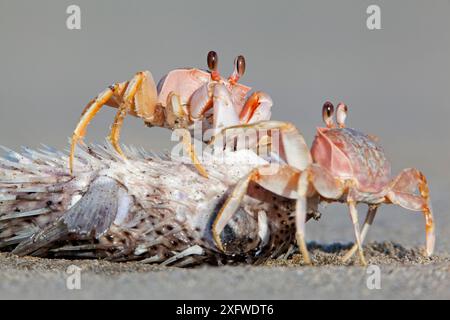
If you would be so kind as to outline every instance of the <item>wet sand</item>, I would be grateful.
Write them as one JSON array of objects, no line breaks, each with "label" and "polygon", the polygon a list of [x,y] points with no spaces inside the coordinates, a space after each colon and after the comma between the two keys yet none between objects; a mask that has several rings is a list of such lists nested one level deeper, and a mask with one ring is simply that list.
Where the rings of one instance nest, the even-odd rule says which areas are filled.
[{"label": "wet sand", "polygon": [[[54,260],[26,257],[20,258],[8,253],[0,253],[0,298],[81,299],[99,298],[126,299],[328,299],[378,299],[383,298],[400,299],[407,298],[430,299],[450,299],[450,255],[446,252],[440,252],[429,259],[421,255],[423,248],[406,248],[396,243],[388,242],[378,243],[374,242],[365,247],[367,262],[380,266],[381,289],[370,290],[367,286],[368,271],[355,260],[345,266],[339,259],[348,249],[347,245],[336,244],[324,246],[313,243],[309,245],[315,265],[311,267],[300,266],[301,256],[295,253],[286,260],[271,260],[261,266],[250,266],[246,265],[218,267],[202,266],[191,269],[180,269],[135,263],[114,263],[92,260]],[[81,268],[81,290],[69,290],[66,285],[67,269],[71,264]]]}]

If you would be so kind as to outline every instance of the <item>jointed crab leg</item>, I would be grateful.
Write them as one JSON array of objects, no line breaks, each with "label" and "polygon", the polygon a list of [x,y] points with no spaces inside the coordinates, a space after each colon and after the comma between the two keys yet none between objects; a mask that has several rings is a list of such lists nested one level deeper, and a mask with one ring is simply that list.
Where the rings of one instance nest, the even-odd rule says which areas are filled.
[{"label": "jointed crab leg", "polygon": [[310,177],[310,173],[308,170],[303,172],[300,176],[298,184],[298,196],[296,206],[296,240],[300,251],[303,257],[305,264],[311,264],[311,261],[307,247],[305,239],[305,227],[307,211],[307,196],[308,186]]},{"label": "jointed crab leg", "polygon": [[69,160],[69,164],[70,172],[73,173],[73,162],[74,158],[75,148],[79,140],[83,138],[86,132],[86,128],[89,123],[94,117],[113,95],[113,91],[110,87],[103,92],[90,104],[88,106],[85,110],[74,132],[72,137],[71,150]]},{"label": "jointed crab leg", "polygon": [[120,134],[124,119],[128,112],[131,110],[132,106],[133,99],[144,78],[143,73],[138,73],[133,79],[128,86],[124,94],[123,101],[119,105],[118,111],[114,120],[109,137],[108,138],[115,150],[124,158],[126,158],[119,144]]},{"label": "jointed crab leg", "polygon": [[[230,196],[227,199],[212,224],[212,232],[213,238],[217,246],[220,250],[225,251],[220,238],[220,234],[237,210],[242,200],[246,193],[250,182],[254,182],[266,189],[284,197],[292,199],[296,199],[296,186],[299,176],[299,172],[291,167],[289,166],[277,166],[271,169],[271,165],[265,165],[254,169],[245,177],[238,182]],[[263,173],[271,171],[270,172],[276,171],[276,174],[267,175]]]},{"label": "jointed crab leg", "polygon": [[191,135],[189,131],[185,129],[178,129],[182,131],[182,142],[184,146],[185,150],[188,154],[192,162],[198,171],[203,177],[208,178],[208,174],[207,172],[201,164],[196,154],[194,144],[192,143],[192,139]]},{"label": "jointed crab leg", "polygon": [[[407,209],[414,211],[421,211],[424,215],[426,223],[426,253],[429,257],[433,253],[435,244],[434,221],[429,196],[428,184],[423,174],[419,171],[415,169],[406,169],[393,180],[390,192],[388,192],[386,202],[391,202]],[[363,227],[361,235],[361,242],[363,242],[374,220],[379,204],[375,205],[370,205]],[[351,258],[358,248],[355,244],[343,258],[344,262]],[[416,187],[421,195],[419,196],[414,194]]]},{"label": "jointed crab leg", "polygon": [[[370,227],[373,223],[379,205],[369,205],[369,207],[363,226],[361,233],[360,239],[361,243],[363,243],[366,237]],[[359,249],[358,244],[354,244],[352,248],[346,253],[342,259],[343,262],[347,262],[356,252]]]},{"label": "jointed crab leg", "polygon": [[231,195],[227,199],[225,203],[220,210],[217,215],[212,225],[212,235],[215,242],[217,246],[221,251],[225,252],[225,249],[220,238],[220,234],[232,217],[238,208],[241,202],[247,191],[250,181],[256,181],[258,176],[258,169],[255,169],[249,174],[245,178],[241,179],[235,187]]},{"label": "jointed crab leg", "polygon": [[[307,203],[306,199],[308,190],[308,179],[309,171],[305,171],[300,175],[299,170],[307,169],[312,162],[308,148],[303,138],[296,128],[292,124],[283,122],[273,121],[265,121],[257,123],[226,128],[214,138],[217,139],[221,136],[231,137],[240,135],[243,129],[253,129],[261,131],[279,130],[282,146],[281,155],[285,160],[289,166],[281,166],[276,172],[271,175],[262,175],[262,169],[267,169],[267,166],[258,168],[254,170],[245,178],[240,181],[222,208],[213,224],[213,236],[219,248],[223,250],[222,244],[220,240],[220,233],[233,215],[246,192],[250,181],[256,182],[265,188],[277,194],[293,199],[297,199],[296,220],[296,225],[297,229],[296,236],[299,247],[303,255],[305,264],[310,264],[311,260],[309,256],[305,241],[304,231],[307,212]],[[259,141],[252,141],[254,143],[258,145]]]},{"label": "jointed crab leg", "polygon": [[[109,138],[114,147],[119,154],[123,155],[123,153],[118,145],[118,139],[120,135],[120,128],[123,122],[123,119],[128,111],[136,115],[134,111],[130,107],[133,97],[136,92],[137,88],[142,81],[144,74],[145,73],[141,72],[136,74],[136,75],[130,83],[122,83],[111,86],[100,94],[98,96],[94,101],[87,105],[77,126],[73,133],[69,161],[70,172],[73,173],[73,163],[76,145],[85,136],[87,126],[104,105],[108,105],[119,108]],[[126,88],[124,93],[125,86]],[[122,97],[123,94],[124,100]]]},{"label": "jointed crab leg", "polygon": [[[273,121],[266,121],[253,124],[236,126],[224,129],[219,135],[215,137],[227,135],[235,136],[242,132],[242,129],[269,130],[279,130],[282,146],[282,150],[280,151],[288,166],[280,166],[272,175],[266,175],[262,174],[269,166],[265,166],[255,169],[245,178],[238,183],[230,197],[227,200],[213,223],[213,237],[220,249],[223,250],[223,246],[220,239],[220,233],[236,211],[241,201],[247,190],[249,182],[252,181],[277,194],[285,197],[297,200],[296,219],[297,232],[296,237],[306,265],[311,263],[306,246],[304,232],[304,228],[307,212],[307,201],[309,182],[308,176],[310,171],[308,170],[300,174],[300,170],[304,170],[308,168],[312,161],[308,148],[303,138],[294,126],[289,123]],[[258,143],[258,141],[253,141],[253,143]]]},{"label": "jointed crab leg", "polygon": [[[110,87],[103,92],[92,102],[87,106],[73,134],[69,162],[70,172],[73,173],[73,164],[76,144],[85,136],[87,126],[104,105],[108,105],[118,108],[110,134],[108,138],[114,148],[121,156],[126,158],[119,144],[121,130],[125,116],[128,114],[142,118],[147,123],[151,125],[163,125],[164,121],[163,111],[157,101],[157,93],[153,78],[150,72],[146,71],[137,73],[130,82],[124,83],[120,83]],[[183,143],[194,164],[202,176],[208,177],[206,171],[201,165],[191,144],[191,138],[184,135]],[[179,103],[179,99],[175,94],[170,94],[170,103]],[[180,109],[180,106],[174,106],[174,108]]]},{"label": "jointed crab leg", "polygon": [[341,183],[340,180],[336,179],[326,170],[317,165],[313,164],[301,174],[298,185],[298,197],[296,211],[297,243],[306,263],[309,256],[305,241],[305,220],[302,218],[306,216],[306,206],[310,187],[314,187],[312,188],[325,199],[339,199],[343,194],[347,193],[347,203],[354,230],[356,242],[362,264],[367,265],[362,250],[360,233],[355,201],[352,196],[352,191],[346,183]]},{"label": "jointed crab leg", "polygon": [[366,266],[367,264],[364,255],[362,247],[362,241],[360,233],[360,228],[358,219],[358,215],[356,207],[356,203],[354,199],[350,196],[349,196],[347,200],[347,202],[349,209],[350,216],[353,224],[356,242],[357,247],[360,258],[362,265]]},{"label": "jointed crab leg", "polygon": [[[386,196],[389,201],[404,208],[414,211],[422,212],[425,218],[426,244],[426,252],[427,256],[431,256],[434,252],[435,240],[435,228],[429,193],[429,189],[427,181],[424,175],[418,170],[413,168],[402,170],[402,172],[394,179],[391,189]],[[415,191],[419,191],[419,195],[415,195]]]},{"label": "jointed crab leg", "polygon": [[[304,170],[313,162],[307,145],[304,139],[295,127],[295,126],[290,123],[278,121],[262,121],[256,123],[233,126],[224,129],[210,140],[212,145],[216,141],[222,141],[224,136],[228,141],[231,138],[245,135],[245,130],[255,130],[255,132],[268,132],[278,130],[281,143],[282,150],[277,150],[283,154],[279,154],[286,162],[288,164],[299,170]],[[247,147],[256,149],[256,148],[261,139],[266,137],[259,137],[259,141],[249,141],[255,144]]]}]

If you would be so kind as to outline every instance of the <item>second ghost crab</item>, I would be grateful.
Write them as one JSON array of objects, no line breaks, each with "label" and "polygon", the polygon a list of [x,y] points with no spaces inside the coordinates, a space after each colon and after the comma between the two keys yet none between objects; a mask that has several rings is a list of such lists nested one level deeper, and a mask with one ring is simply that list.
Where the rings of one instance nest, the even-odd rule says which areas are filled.
[{"label": "second ghost crab", "polygon": [[[317,133],[310,152],[303,138],[294,125],[285,122],[267,121],[245,126],[237,126],[224,129],[228,137],[240,134],[242,129],[254,129],[268,131],[278,130],[281,144],[280,155],[285,164],[276,163],[258,167],[253,170],[237,184],[232,194],[227,200],[213,223],[213,234],[219,248],[224,248],[226,244],[222,243],[220,235],[224,227],[237,209],[251,182],[284,197],[297,200],[296,209],[296,240],[306,265],[311,263],[305,240],[305,225],[308,205],[319,202],[339,202],[347,204],[355,235],[356,245],[342,258],[346,262],[358,250],[361,265],[366,265],[362,244],[378,208],[382,204],[395,204],[410,210],[422,212],[425,218],[426,242],[426,256],[433,255],[435,243],[435,228],[426,178],[420,171],[414,168],[405,169],[397,176],[392,178],[390,164],[383,150],[374,137],[365,134],[357,130],[345,126],[348,108],[343,102],[338,105],[336,115],[336,124],[334,120],[334,105],[327,101],[323,107],[322,113],[326,127],[317,129]],[[361,234],[356,206],[359,203],[366,203],[369,208]],[[278,166],[266,174],[268,166]]]}]

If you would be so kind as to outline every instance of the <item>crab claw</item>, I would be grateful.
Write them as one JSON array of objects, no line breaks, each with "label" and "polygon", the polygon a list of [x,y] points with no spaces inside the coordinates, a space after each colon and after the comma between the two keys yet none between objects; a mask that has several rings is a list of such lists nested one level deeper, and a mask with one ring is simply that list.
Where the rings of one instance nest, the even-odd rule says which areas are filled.
[{"label": "crab claw", "polygon": [[267,94],[263,92],[259,91],[260,92],[254,92],[246,102],[241,112],[239,117],[242,124],[246,124],[269,120],[271,117],[271,108],[273,104],[271,97]]},{"label": "crab claw", "polygon": [[213,102],[214,116],[213,114],[214,122],[214,127],[215,131],[214,134],[221,132],[223,128],[232,126],[238,124],[239,120],[237,115],[235,111],[231,96],[228,90],[224,84],[218,84],[214,86],[213,98]]}]

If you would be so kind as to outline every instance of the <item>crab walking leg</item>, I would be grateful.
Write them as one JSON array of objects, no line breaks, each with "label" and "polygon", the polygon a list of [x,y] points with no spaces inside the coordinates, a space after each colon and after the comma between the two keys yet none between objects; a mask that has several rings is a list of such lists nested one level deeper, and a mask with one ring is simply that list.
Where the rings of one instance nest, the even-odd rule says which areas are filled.
[{"label": "crab walking leg", "polygon": [[300,175],[298,186],[298,196],[296,204],[296,236],[297,244],[302,255],[304,260],[304,264],[310,265],[311,261],[305,240],[305,227],[307,212],[307,195],[309,179],[309,171],[307,170]]},{"label": "crab walking leg", "polygon": [[350,197],[348,197],[347,202],[349,209],[350,216],[353,224],[355,236],[361,263],[364,267],[365,266],[367,265],[364,255],[362,247],[362,243],[361,239],[360,228],[358,220],[358,215],[356,207],[356,202]]},{"label": "crab walking leg", "polygon": [[193,143],[192,144],[192,139],[191,135],[189,131],[185,129],[178,129],[177,128],[176,133],[181,135],[184,149],[186,151],[190,158],[192,162],[198,171],[203,177],[208,178],[208,174],[206,170],[201,164],[199,160],[195,151],[195,147]]},{"label": "crab walking leg", "polygon": [[[265,165],[254,169],[245,177],[240,180],[236,185],[230,196],[226,200],[213,222],[212,227],[212,236],[217,246],[221,251],[226,252],[220,238],[221,233],[239,207],[240,203],[247,192],[248,188],[250,182],[254,182],[266,189],[281,196],[291,199],[296,199],[297,185],[300,173],[296,170],[289,166]],[[263,174],[266,172],[273,172],[273,174]]]},{"label": "crab walking leg", "polygon": [[180,97],[175,93],[171,92],[168,96],[167,100],[166,115],[167,124],[173,128],[177,128],[174,132],[180,136],[181,136],[184,150],[189,156],[192,162],[198,171],[203,177],[208,178],[208,175],[205,168],[201,164],[198,158],[196,153],[194,144],[192,142],[192,138],[191,134],[188,130],[183,128],[183,124],[186,124],[186,128],[189,120],[188,115],[184,110],[181,101]]},{"label": "crab walking leg", "polygon": [[88,105],[83,113],[81,118],[76,128],[73,133],[72,137],[70,154],[69,159],[69,163],[70,173],[73,174],[73,164],[74,160],[75,148],[77,144],[85,135],[87,126],[90,122],[105,104],[110,100],[114,93],[112,89],[110,87],[104,91],[98,95],[98,96],[93,102]]},{"label": "crab walking leg", "polygon": [[[370,227],[373,223],[379,205],[369,205],[369,207],[363,226],[360,237],[361,243],[363,243],[366,237]],[[356,252],[358,249],[358,245],[354,244],[352,248],[346,253],[342,259],[343,262],[347,262]]]},{"label": "crab walking leg", "polygon": [[126,158],[119,144],[120,134],[124,119],[128,112],[131,111],[133,100],[138,89],[141,85],[144,78],[144,73],[141,72],[136,74],[129,84],[124,94],[123,101],[119,105],[118,111],[114,120],[109,137],[108,138],[115,150],[124,158]]},{"label": "crab walking leg", "polygon": [[120,134],[124,119],[127,113],[127,106],[123,105],[119,108],[119,109],[115,117],[113,125],[112,125],[110,134],[108,137],[108,139],[114,148],[120,155],[122,157],[125,159],[126,157],[121,148],[119,144]]},{"label": "crab walking leg", "polygon": [[435,245],[435,231],[434,220],[431,205],[429,194],[429,188],[425,176],[420,172],[416,170],[419,175],[419,190],[424,203],[422,207],[422,211],[424,215],[426,222],[426,252],[429,257],[433,254]]},{"label": "crab walking leg", "polygon": [[[435,227],[429,193],[429,188],[425,177],[419,170],[412,168],[406,169],[397,176],[394,180],[391,189],[386,196],[388,201],[410,210],[415,211],[422,212],[425,218],[426,242],[426,252],[427,256],[431,256],[433,254],[435,245]],[[418,189],[420,195],[416,195],[415,192]]]},{"label": "crab walking leg", "polygon": [[229,197],[227,199],[222,207],[218,213],[212,225],[212,235],[215,242],[218,248],[223,252],[225,252],[225,250],[221,240],[220,235],[222,231],[230,220],[238,208],[243,198],[247,191],[250,181],[257,179],[257,169],[255,169],[246,177],[240,180]]},{"label": "crab walking leg", "polygon": [[[255,123],[233,126],[224,129],[212,139],[211,144],[215,141],[222,141],[225,136],[227,141],[232,137],[246,136],[244,130],[269,131],[279,130],[279,137],[281,138],[282,150],[277,150],[279,155],[283,157],[287,164],[288,164],[299,170],[304,170],[313,162],[307,145],[303,137],[292,123],[276,121],[263,121]],[[249,148],[256,149],[260,140],[250,140],[256,145],[250,145]],[[275,145],[272,141],[271,146]]]},{"label": "crab walking leg", "polygon": [[[334,178],[329,171],[317,164],[313,164],[307,169],[308,175],[304,181],[302,177],[300,178],[299,189],[299,198],[305,192],[304,189],[308,184],[310,182],[318,193],[325,199],[335,200],[340,199],[346,190],[348,191],[347,202],[351,219],[353,224],[357,246],[358,247],[362,265],[367,265],[362,250],[358,218],[356,207],[356,202],[352,194],[353,193],[352,189],[348,190],[348,183],[343,183],[338,179]],[[301,223],[301,212],[298,212],[298,222]],[[297,226],[298,230],[302,230],[302,225]],[[301,234],[298,241],[301,241]]]},{"label": "crab walking leg", "polygon": [[73,173],[73,165],[75,149],[77,144],[85,135],[87,126],[104,105],[108,105],[119,109],[109,137],[116,151],[123,156],[123,153],[118,145],[118,141],[120,134],[120,130],[123,120],[127,113],[141,118],[150,123],[154,118],[157,96],[156,87],[150,72],[147,71],[143,72],[138,72],[130,82],[118,83],[110,87],[101,93],[91,102],[85,107],[80,120],[73,134],[72,139],[69,161],[70,172]]}]

